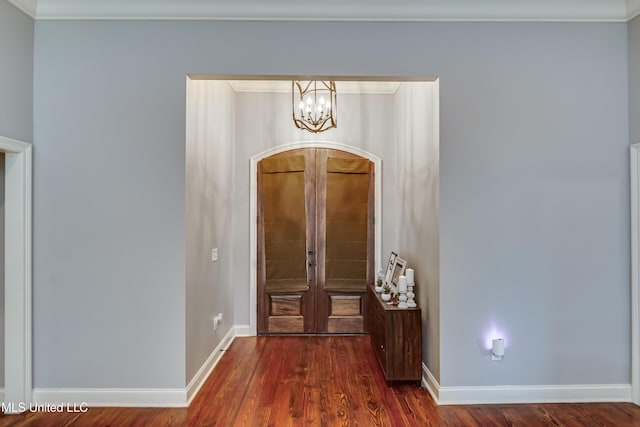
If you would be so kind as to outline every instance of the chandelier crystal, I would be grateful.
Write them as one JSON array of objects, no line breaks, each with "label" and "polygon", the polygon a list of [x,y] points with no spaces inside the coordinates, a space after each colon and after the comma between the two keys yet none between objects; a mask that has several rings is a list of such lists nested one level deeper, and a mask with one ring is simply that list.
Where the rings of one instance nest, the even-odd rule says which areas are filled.
[{"label": "chandelier crystal", "polygon": [[292,81],[292,106],[294,123],[297,128],[306,130],[313,133],[318,133],[333,128],[337,127],[337,119],[336,87],[334,81]]}]

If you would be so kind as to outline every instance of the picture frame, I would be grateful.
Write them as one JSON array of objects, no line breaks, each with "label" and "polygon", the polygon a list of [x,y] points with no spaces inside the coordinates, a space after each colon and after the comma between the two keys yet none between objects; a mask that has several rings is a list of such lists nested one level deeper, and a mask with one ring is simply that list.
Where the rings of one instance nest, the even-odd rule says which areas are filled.
[{"label": "picture frame", "polygon": [[392,272],[391,281],[393,288],[397,289],[400,276],[404,274],[407,266],[407,261],[404,259],[396,256],[393,267]]},{"label": "picture frame", "polygon": [[398,255],[397,253],[392,251],[389,258],[387,268],[385,274],[385,284],[387,285],[391,285],[391,281],[393,273],[394,264],[396,259]]}]

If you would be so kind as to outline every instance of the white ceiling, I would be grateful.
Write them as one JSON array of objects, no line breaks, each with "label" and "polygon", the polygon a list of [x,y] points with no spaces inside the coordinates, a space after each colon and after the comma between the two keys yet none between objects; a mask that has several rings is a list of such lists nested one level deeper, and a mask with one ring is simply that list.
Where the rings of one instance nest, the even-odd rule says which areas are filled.
[{"label": "white ceiling", "polygon": [[585,21],[626,22],[640,14],[640,0],[327,0],[319,1],[299,0],[78,0],[8,0],[35,19],[192,19],[215,20],[324,20],[389,21]]}]

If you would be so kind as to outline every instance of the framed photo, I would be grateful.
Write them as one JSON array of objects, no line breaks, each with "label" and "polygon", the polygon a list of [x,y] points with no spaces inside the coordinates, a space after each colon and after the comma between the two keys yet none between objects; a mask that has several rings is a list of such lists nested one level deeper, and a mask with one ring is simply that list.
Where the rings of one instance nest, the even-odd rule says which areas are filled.
[{"label": "framed photo", "polygon": [[392,272],[391,282],[394,287],[397,288],[400,276],[404,274],[407,264],[406,260],[396,256]]},{"label": "framed photo", "polygon": [[391,281],[393,273],[393,270],[396,258],[397,258],[398,254],[394,252],[391,252],[385,274],[385,284],[391,285]]}]

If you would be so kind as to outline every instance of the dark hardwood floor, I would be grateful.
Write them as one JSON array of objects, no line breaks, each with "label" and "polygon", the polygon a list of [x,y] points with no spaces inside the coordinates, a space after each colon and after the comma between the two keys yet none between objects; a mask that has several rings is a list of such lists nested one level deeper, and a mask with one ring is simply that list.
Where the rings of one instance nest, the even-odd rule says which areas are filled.
[{"label": "dark hardwood floor", "polygon": [[259,337],[237,338],[229,348],[192,403],[189,408],[91,408],[85,413],[31,413],[1,416],[1,426],[288,426],[528,426],[640,426],[640,407],[624,403],[436,406],[428,392],[410,383],[388,387],[371,349],[368,336],[350,337]]}]

